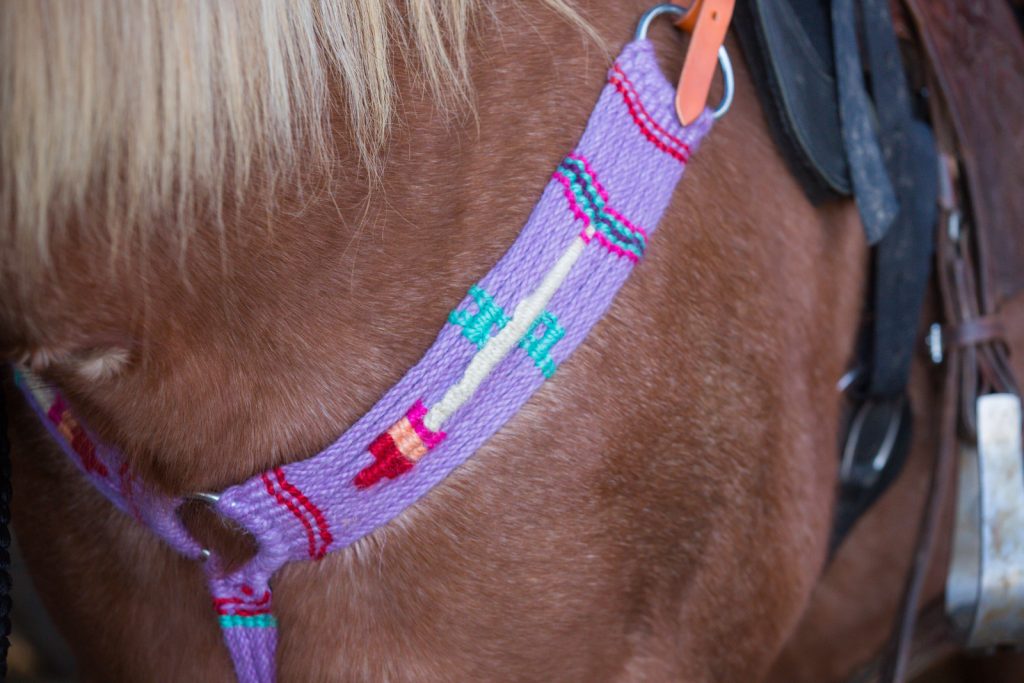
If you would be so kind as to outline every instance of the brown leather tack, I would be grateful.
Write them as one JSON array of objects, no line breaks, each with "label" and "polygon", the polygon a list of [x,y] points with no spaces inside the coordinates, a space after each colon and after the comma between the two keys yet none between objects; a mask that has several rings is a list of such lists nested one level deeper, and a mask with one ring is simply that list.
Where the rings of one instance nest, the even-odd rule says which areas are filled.
[{"label": "brown leather tack", "polygon": [[[932,119],[943,161],[935,268],[946,328],[946,351],[938,444],[933,475],[898,618],[880,667],[880,680],[890,683],[903,681],[908,671],[922,581],[936,542],[939,502],[952,487],[951,465],[959,440],[976,441],[976,402],[979,396],[994,392],[1020,393],[1008,359],[1010,342],[1002,316],[996,312],[1024,288],[1024,194],[1018,190],[1024,186],[1024,125],[1019,124],[1019,112],[1024,111],[1024,41],[1008,4],[965,0],[905,0],[915,23],[920,42],[929,58],[929,80],[937,86],[931,99]],[[966,188],[967,200],[959,195]]]},{"label": "brown leather tack", "polygon": [[1006,326],[998,314],[991,314],[986,316],[966,320],[958,325],[947,327],[945,339],[947,346],[965,347],[996,341],[1006,340]]},{"label": "brown leather tack", "polygon": [[1024,127],[1019,116],[1024,109],[1024,41],[1010,5],[1004,2],[978,2],[974,0],[906,0],[928,56],[954,128],[973,215],[978,228],[976,235],[983,311],[989,312],[1000,308],[1005,301],[1024,288],[1024,204],[1024,163]]}]

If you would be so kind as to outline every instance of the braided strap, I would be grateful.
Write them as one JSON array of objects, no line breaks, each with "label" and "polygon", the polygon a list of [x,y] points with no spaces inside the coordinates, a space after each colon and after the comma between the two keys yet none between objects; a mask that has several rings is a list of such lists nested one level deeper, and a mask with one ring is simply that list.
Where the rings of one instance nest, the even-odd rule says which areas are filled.
[{"label": "braided strap", "polygon": [[275,678],[275,658],[277,639],[276,621],[270,613],[250,616],[223,615],[219,618],[225,643],[230,653],[239,683],[272,683]]}]

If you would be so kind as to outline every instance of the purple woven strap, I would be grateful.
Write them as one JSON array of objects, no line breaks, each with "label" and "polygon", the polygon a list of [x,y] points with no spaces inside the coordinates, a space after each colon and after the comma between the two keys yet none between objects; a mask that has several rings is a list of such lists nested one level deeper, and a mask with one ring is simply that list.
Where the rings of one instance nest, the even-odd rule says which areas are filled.
[{"label": "purple woven strap", "polygon": [[238,680],[244,683],[272,683],[275,679],[275,656],[277,641],[277,633],[276,626],[261,626],[232,625],[222,627],[223,637],[231,655]]},{"label": "purple woven strap", "polygon": [[[417,404],[434,405],[460,376],[480,349],[462,326],[448,322],[421,361],[350,429],[319,455],[279,468],[222,492],[217,511],[252,531],[265,555],[239,575],[248,578],[276,569],[283,560],[316,559],[329,551],[348,546],[400,514],[463,462],[512,416],[546,379],[536,360],[522,349],[515,349],[495,369],[468,402],[443,427],[445,438],[408,471],[364,489],[353,484],[358,474],[375,463],[369,446]],[[711,124],[707,113],[687,129],[676,123],[673,106],[674,91],[658,70],[651,45],[647,41],[629,44],[617,61],[573,157],[585,160],[607,197],[607,207],[652,234],[682,174],[685,161]],[[519,237],[499,262],[477,285],[508,316],[582,230],[581,209],[569,197],[562,173],[558,173],[547,186]],[[554,367],[563,362],[602,316],[634,266],[633,261],[593,240],[546,308],[565,332],[548,352]],[[472,317],[482,306],[469,294],[455,309]]]},{"label": "purple woven strap", "polygon": [[149,528],[167,544],[183,555],[200,558],[202,548],[189,534],[176,512],[182,501],[148,490],[135,475],[119,452],[95,438],[89,429],[72,415],[63,398],[56,390],[25,370],[16,369],[14,374],[15,382],[40,420],[68,457],[97,489],[119,509]]},{"label": "purple woven strap", "polygon": [[[708,111],[689,127],[680,127],[674,112],[674,90],[660,72],[649,41],[629,43],[609,71],[609,77],[576,150],[565,158],[544,190],[520,235],[495,267],[479,283],[466,283],[469,293],[455,309],[424,357],[362,418],[320,454],[262,474],[223,492],[214,508],[246,529],[258,540],[259,554],[241,569],[225,575],[219,572],[216,557],[207,563],[210,587],[240,681],[272,681],[276,631],[269,610],[271,576],[287,561],[316,559],[347,546],[393,519],[431,490],[505,424],[584,339],[642,256],[690,156],[713,123]],[[169,544],[187,555],[197,556],[199,550],[173,514],[180,501],[153,496],[129,487],[131,503],[109,473],[124,466],[116,451],[99,447],[109,477],[86,473],[118,505],[155,529]],[[60,428],[50,427],[72,457],[79,457]],[[542,303],[542,311],[524,314]],[[38,408],[45,423],[48,411]]]}]

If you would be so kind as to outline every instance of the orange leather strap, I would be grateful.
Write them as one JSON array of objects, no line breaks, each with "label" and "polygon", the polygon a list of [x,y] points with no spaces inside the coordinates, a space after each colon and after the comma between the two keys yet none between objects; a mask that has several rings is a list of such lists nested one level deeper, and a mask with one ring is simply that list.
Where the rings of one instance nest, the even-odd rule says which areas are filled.
[{"label": "orange leather strap", "polygon": [[678,83],[676,97],[676,108],[679,119],[685,125],[692,123],[705,108],[712,80],[718,64],[718,52],[724,41],[733,13],[735,0],[696,0],[677,23],[678,27],[690,33],[692,37]]}]

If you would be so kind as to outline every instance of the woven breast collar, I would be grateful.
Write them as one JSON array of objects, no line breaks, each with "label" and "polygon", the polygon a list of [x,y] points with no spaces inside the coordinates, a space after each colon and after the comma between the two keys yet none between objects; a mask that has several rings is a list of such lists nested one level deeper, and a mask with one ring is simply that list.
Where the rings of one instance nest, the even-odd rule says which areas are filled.
[{"label": "woven breast collar", "polygon": [[270,470],[207,499],[218,513],[248,530],[258,543],[258,554],[241,568],[229,573],[186,532],[176,511],[184,501],[148,491],[116,450],[99,442],[71,412],[62,395],[25,371],[17,373],[18,383],[50,432],[93,484],[122,511],[138,519],[180,554],[203,560],[214,605],[240,681],[265,682],[275,679],[276,622],[271,611],[271,578],[286,562],[317,559],[344,548],[393,519],[437,485],[507,422],[572,352],[609,307],[615,295],[642,256],[691,154],[711,126],[712,116],[706,110],[691,126],[681,127],[674,114],[674,89],[660,73],[651,43],[643,39],[627,45],[613,66],[577,148],[560,163],[517,239],[493,269],[468,291],[421,360],[366,414],[331,445],[313,457]]}]

